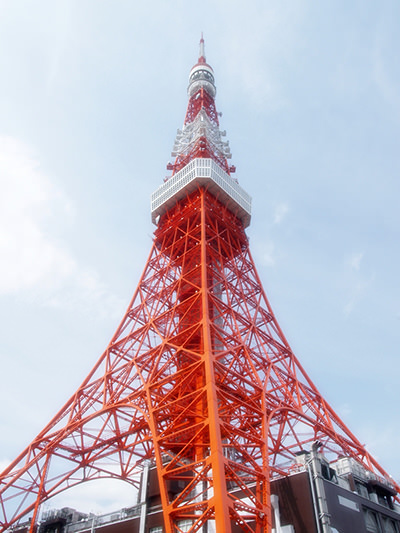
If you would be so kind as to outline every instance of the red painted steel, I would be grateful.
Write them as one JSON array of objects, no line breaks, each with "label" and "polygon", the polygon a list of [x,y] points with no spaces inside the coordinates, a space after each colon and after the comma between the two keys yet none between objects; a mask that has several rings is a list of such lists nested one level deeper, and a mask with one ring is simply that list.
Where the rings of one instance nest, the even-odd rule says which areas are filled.
[{"label": "red painted steel", "polygon": [[4,530],[29,512],[37,513],[39,505],[51,497],[81,482],[106,477],[117,478],[135,484],[143,461],[154,460],[157,466],[166,532],[180,532],[178,523],[185,518],[192,521],[191,532],[200,531],[203,525],[212,520],[218,533],[228,533],[232,528],[250,533],[271,531],[270,494],[269,483],[273,477],[286,475],[295,462],[297,453],[320,441],[328,460],[343,455],[355,458],[377,474],[388,479],[387,475],[325,401],[294,355],[279,326],[264,292],[252,258],[242,222],[205,187],[198,187],[163,215],[158,223],[151,252],[131,303],[110,344],[82,385],[48,425],[0,476],[0,531]]}]

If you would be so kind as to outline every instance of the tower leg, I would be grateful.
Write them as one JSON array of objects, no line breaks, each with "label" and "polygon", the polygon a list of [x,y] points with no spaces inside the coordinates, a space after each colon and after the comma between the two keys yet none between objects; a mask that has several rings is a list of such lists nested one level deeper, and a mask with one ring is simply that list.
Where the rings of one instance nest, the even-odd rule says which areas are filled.
[{"label": "tower leg", "polygon": [[40,482],[35,503],[33,510],[33,514],[30,525],[29,533],[35,533],[37,526],[38,516],[40,505],[43,500],[43,495],[46,477],[47,477],[48,467],[50,459],[50,455],[47,455],[44,464],[40,477]]},{"label": "tower leg", "polygon": [[204,352],[203,358],[204,362],[207,393],[208,420],[210,436],[210,457],[213,480],[215,516],[216,531],[230,533],[231,527],[225,468],[225,460],[222,443],[221,432],[221,424],[217,394],[216,390],[217,388],[215,377],[215,358],[212,347],[211,334],[210,318],[209,314],[210,304],[208,297],[208,265],[206,221],[205,215],[206,211],[205,200],[205,192],[201,191],[201,268],[202,288],[201,292],[203,313],[202,320],[203,324]]}]

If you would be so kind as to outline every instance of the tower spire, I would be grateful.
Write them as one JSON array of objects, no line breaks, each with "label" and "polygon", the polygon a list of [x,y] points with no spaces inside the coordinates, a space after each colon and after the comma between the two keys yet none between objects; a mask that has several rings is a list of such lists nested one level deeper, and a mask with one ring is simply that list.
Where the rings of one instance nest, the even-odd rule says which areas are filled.
[{"label": "tower spire", "polygon": [[206,63],[205,50],[204,43],[203,32],[201,32],[200,46],[198,47],[200,48],[199,53],[199,63]]}]

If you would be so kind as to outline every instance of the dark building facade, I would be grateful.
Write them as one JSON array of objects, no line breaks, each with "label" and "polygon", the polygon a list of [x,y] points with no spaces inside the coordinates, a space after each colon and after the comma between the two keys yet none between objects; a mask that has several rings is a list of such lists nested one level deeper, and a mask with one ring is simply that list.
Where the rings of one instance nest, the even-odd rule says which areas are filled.
[{"label": "dark building facade", "polygon": [[[400,508],[394,501],[395,491],[387,481],[379,478],[367,470],[353,459],[347,458],[340,459],[333,464],[328,464],[323,455],[314,450],[300,454],[289,475],[271,480],[271,498],[273,533],[400,533]],[[144,467],[137,503],[131,507],[122,509],[105,515],[89,515],[67,508],[49,511],[43,514],[37,533],[164,533],[164,528],[162,511],[156,468],[149,464]],[[182,532],[187,531],[193,523],[189,520],[178,525]],[[26,533],[29,523],[13,529],[14,533]],[[213,522],[202,528],[202,533],[214,533]],[[178,492],[182,488],[171,485],[169,490]],[[240,491],[233,486],[232,490],[240,499]]]}]

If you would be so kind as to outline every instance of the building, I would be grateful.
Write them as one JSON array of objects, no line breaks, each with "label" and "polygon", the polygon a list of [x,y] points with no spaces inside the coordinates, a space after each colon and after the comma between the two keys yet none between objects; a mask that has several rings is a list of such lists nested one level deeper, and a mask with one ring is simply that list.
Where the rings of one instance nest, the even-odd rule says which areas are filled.
[{"label": "building", "polygon": [[[374,475],[351,458],[342,458],[330,465],[316,447],[312,451],[299,454],[298,459],[287,476],[274,479],[271,483],[271,499],[273,511],[272,531],[276,533],[400,533],[400,506],[393,500],[396,493],[395,488],[385,480]],[[48,511],[42,515],[38,533],[164,533],[164,527],[156,467],[148,463],[144,468],[141,479],[141,487],[136,505],[103,515],[89,515],[67,508]],[[183,521],[177,524],[182,531],[188,531],[191,524]],[[27,529],[26,524],[14,529],[15,533],[25,533]],[[216,530],[204,526],[201,531],[206,533]]]}]

